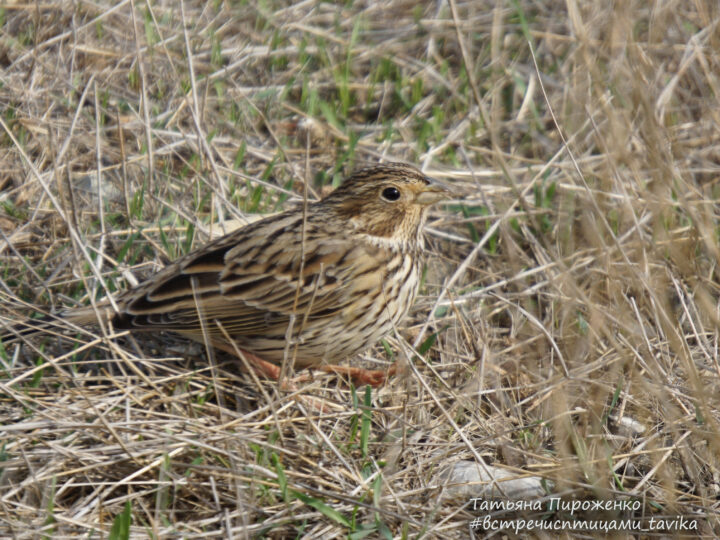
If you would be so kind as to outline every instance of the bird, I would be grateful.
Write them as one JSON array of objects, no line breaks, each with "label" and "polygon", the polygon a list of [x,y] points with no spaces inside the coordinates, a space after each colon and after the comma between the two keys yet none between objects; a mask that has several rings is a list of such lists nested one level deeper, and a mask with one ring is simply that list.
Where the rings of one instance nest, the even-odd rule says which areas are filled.
[{"label": "bird", "polygon": [[169,264],[142,283],[92,307],[74,308],[58,314],[63,319],[80,326],[98,325],[100,317],[117,330],[142,331],[169,331],[245,358],[258,371],[277,380],[283,361],[289,361],[297,369],[310,367],[349,375],[361,384],[381,385],[394,368],[383,372],[336,364],[370,347],[397,327],[413,305],[420,281],[425,252],[423,230],[430,206],[450,197],[450,191],[409,164],[389,162],[360,169],[324,198],[261,219],[212,241]]}]

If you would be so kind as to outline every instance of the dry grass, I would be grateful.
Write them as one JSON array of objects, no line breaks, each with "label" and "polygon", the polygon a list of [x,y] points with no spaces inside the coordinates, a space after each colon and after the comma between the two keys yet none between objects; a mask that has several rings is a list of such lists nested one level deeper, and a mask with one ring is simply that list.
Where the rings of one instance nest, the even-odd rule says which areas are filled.
[{"label": "dry grass", "polygon": [[[387,364],[392,353],[406,371],[380,390],[351,392],[343,381],[325,375],[302,387],[300,401],[264,381],[260,386],[230,358],[171,336],[117,337],[68,329],[72,342],[49,336],[21,346],[7,344],[0,358],[0,537],[125,538],[130,516],[130,537],[275,538],[465,538],[486,533],[469,525],[480,513],[468,505],[468,494],[443,485],[441,472],[461,460],[507,470],[512,476],[541,478],[550,497],[639,501],[642,515],[694,516],[704,536],[720,536],[720,353],[718,248],[720,176],[720,10],[715,2],[481,2],[414,2],[283,3],[160,2],[7,4],[0,20],[0,190],[0,306],[4,322],[33,312],[88,303],[141,277],[221,230],[227,220],[278,210],[308,187],[311,198],[361,164],[386,159],[413,162],[456,186],[458,199],[434,212],[427,233],[432,250],[422,295],[404,329],[356,361]],[[329,413],[307,409],[309,395],[336,404]]]}]

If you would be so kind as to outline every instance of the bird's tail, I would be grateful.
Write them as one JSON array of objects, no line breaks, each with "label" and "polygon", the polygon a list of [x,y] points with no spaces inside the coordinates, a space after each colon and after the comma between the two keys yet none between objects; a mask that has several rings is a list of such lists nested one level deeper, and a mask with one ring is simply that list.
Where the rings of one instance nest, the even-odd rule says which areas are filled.
[{"label": "bird's tail", "polygon": [[74,333],[89,333],[84,327],[98,325],[98,317],[104,315],[105,306],[99,312],[91,308],[82,308],[69,310],[55,314],[46,311],[44,315],[36,318],[27,318],[23,320],[11,319],[0,315],[0,342],[4,345],[25,342],[30,337],[42,335],[49,337],[59,337],[68,340],[68,335]]}]

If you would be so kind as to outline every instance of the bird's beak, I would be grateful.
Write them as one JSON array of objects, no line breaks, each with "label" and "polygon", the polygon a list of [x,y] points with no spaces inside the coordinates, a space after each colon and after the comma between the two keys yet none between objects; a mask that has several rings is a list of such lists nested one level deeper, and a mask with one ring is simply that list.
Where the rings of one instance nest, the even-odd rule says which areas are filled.
[{"label": "bird's beak", "polygon": [[452,197],[451,191],[446,187],[438,183],[438,180],[431,180],[430,184],[423,187],[421,191],[415,196],[415,203],[422,205],[430,205],[435,203]]}]

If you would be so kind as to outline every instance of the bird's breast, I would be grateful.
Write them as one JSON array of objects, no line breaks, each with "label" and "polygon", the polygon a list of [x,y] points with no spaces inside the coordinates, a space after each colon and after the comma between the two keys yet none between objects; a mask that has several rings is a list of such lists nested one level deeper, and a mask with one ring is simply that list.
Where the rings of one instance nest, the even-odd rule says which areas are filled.
[{"label": "bird's breast", "polygon": [[358,301],[349,303],[343,314],[347,326],[358,328],[370,346],[376,334],[381,336],[391,331],[394,326],[398,324],[407,313],[415,299],[420,276],[420,263],[411,253],[395,252],[372,272],[369,265],[354,279],[353,294]]}]

